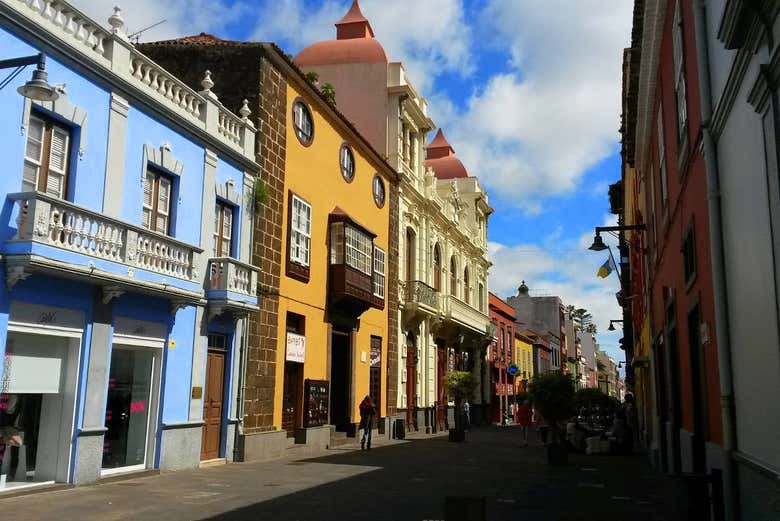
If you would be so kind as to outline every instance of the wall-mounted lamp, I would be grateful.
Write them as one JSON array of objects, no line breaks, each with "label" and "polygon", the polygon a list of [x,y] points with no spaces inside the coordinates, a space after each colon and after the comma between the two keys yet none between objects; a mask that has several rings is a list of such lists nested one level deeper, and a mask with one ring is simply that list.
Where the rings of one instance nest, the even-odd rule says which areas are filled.
[{"label": "wall-mounted lamp", "polygon": [[17,92],[23,96],[32,100],[41,101],[53,101],[59,98],[59,94],[55,88],[49,84],[45,67],[45,56],[42,52],[40,54],[24,57],[4,60],[0,60],[0,69],[16,67],[18,71],[14,72],[11,77],[15,77],[21,69],[29,65],[37,65],[30,80],[18,88]]}]

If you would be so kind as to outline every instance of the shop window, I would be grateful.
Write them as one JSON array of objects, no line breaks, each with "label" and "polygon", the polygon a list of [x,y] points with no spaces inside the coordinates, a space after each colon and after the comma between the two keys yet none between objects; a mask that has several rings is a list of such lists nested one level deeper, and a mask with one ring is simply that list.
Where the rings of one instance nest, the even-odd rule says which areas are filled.
[{"label": "shop window", "polygon": [[72,137],[70,129],[55,122],[51,119],[36,113],[30,115],[26,144],[22,184],[22,190],[26,192],[37,190],[58,198],[65,199],[67,194],[69,163]]},{"label": "shop window", "polygon": [[374,336],[370,338],[370,369],[369,394],[375,405],[378,417],[381,415],[382,391],[381,393],[382,357],[382,338]]}]

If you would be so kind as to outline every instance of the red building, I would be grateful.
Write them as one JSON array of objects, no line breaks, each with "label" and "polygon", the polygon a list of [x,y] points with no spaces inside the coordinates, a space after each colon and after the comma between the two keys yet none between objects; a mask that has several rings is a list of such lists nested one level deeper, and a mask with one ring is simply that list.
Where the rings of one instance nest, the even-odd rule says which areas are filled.
[{"label": "red building", "polygon": [[503,416],[509,412],[509,404],[514,402],[514,389],[512,380],[508,375],[507,370],[513,359],[513,354],[515,331],[515,309],[491,292],[489,296],[489,317],[495,327],[495,334],[490,348],[489,357],[491,376],[491,405],[489,409],[490,420],[497,423],[502,423]]},{"label": "red building", "polygon": [[[694,2],[672,0],[636,2],[632,47],[625,53],[623,153],[623,175],[627,190],[636,200],[625,202],[632,214],[623,216],[622,200],[618,206],[621,223],[645,224],[644,232],[626,234],[621,263],[630,263],[629,295],[622,302],[632,323],[631,331],[642,332],[648,315],[651,352],[649,369],[655,382],[654,432],[649,444],[661,468],[672,473],[686,472],[705,473],[718,469],[723,458],[718,454],[722,445],[717,350],[715,343],[713,294],[705,164],[702,148],[702,127],[694,21]],[[626,344],[627,359],[631,359],[632,339],[627,333]]]}]

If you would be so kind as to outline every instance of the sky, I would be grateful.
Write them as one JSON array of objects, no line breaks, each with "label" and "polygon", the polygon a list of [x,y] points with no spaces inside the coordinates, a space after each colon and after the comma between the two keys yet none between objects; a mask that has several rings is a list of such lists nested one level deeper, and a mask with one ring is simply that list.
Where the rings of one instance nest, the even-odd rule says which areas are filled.
[{"label": "sky", "polygon": [[[471,175],[478,177],[496,211],[489,220],[490,290],[502,298],[515,294],[523,279],[534,294],[559,294],[565,303],[588,309],[594,316],[600,344],[617,361],[625,358],[617,346],[622,331],[607,332],[609,320],[623,317],[614,295],[620,287],[616,272],[602,280],[595,275],[608,253],[587,251],[595,226],[616,223],[609,211],[607,186],[620,178],[619,141],[622,49],[629,45],[633,1],[622,0],[360,0],[360,6],[391,61],[402,61],[415,88],[428,99],[431,118],[443,131]],[[125,4],[123,14],[130,33],[165,19],[161,25],[143,33],[141,42],[207,32],[226,39],[273,41],[292,55],[315,41],[336,38],[333,24],[345,14],[353,0],[134,0]],[[70,0],[97,21],[105,21],[118,0]]]}]

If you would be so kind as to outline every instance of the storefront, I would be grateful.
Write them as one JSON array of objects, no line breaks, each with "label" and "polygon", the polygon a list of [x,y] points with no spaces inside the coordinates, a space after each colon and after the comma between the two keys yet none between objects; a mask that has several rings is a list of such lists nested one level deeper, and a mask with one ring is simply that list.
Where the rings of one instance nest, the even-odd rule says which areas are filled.
[{"label": "storefront", "polygon": [[116,317],[108,375],[108,385],[105,410],[105,432],[103,448],[101,476],[133,471],[154,467],[155,444],[157,431],[160,376],[166,335],[166,324]]},{"label": "storefront", "polygon": [[67,482],[69,477],[72,446],[71,442],[76,409],[79,365],[83,334],[84,314],[68,309],[21,303],[11,304],[0,387],[0,491],[56,482]]}]

